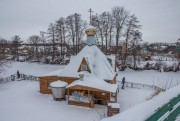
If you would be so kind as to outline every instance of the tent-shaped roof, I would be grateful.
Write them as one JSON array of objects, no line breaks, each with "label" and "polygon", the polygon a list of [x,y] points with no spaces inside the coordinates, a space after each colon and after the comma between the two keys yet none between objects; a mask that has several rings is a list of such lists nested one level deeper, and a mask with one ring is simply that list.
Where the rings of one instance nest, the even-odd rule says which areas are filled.
[{"label": "tent-shaped roof", "polygon": [[[84,58],[85,58],[87,63],[90,68],[91,72],[91,75],[94,75],[99,78],[106,80],[112,80],[114,77],[116,73],[114,69],[115,67],[115,56],[109,55],[110,56],[105,56],[97,46],[95,45],[90,46],[86,45],[76,56],[73,56],[73,57],[68,65],[62,70],[62,69],[51,72],[47,74],[41,76],[55,76],[70,77],[79,78],[79,75],[78,70],[81,63],[83,59]],[[108,58],[112,60],[112,61],[111,65],[107,59]]]},{"label": "tent-shaped roof", "polygon": [[63,70],[62,72],[57,75],[57,76],[70,77],[74,77],[79,78],[78,69],[80,65],[83,58],[85,58],[87,63],[90,68],[91,72],[91,75],[93,75],[99,78],[107,80],[112,80],[116,74],[112,66],[108,61],[106,57],[100,50],[97,46],[93,45],[94,46],[88,46],[86,45],[70,62]]}]

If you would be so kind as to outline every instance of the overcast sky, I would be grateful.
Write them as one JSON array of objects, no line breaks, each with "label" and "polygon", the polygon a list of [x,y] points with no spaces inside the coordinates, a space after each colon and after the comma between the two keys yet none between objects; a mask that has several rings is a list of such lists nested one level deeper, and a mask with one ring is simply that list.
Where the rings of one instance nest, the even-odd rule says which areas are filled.
[{"label": "overcast sky", "polygon": [[71,14],[76,13],[80,13],[83,19],[88,20],[89,13],[87,12],[89,8],[93,9],[94,13],[100,13],[104,11],[110,11],[115,6],[124,6],[131,14],[135,14],[139,19],[141,24],[143,25],[142,30],[143,36],[143,40],[149,42],[176,42],[177,39],[180,38],[180,0],[0,0],[0,37],[7,39],[11,39],[13,35],[19,35],[22,40],[26,40],[30,35],[39,35],[39,31],[46,31],[48,27],[49,23],[53,23],[60,17],[66,17]]}]

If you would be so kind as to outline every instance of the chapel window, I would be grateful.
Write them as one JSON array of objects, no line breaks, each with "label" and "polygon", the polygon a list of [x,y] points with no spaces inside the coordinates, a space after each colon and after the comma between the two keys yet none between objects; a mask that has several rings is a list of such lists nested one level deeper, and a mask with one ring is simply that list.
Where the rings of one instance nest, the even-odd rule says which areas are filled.
[{"label": "chapel window", "polygon": [[85,64],[83,64],[81,70],[83,71],[87,71],[87,65]]}]

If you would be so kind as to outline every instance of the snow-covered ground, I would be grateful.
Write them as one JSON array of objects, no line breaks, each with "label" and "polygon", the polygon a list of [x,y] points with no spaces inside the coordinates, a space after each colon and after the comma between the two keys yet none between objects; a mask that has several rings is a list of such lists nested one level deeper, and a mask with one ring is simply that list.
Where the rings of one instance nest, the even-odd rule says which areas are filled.
[{"label": "snow-covered ground", "polygon": [[[97,121],[101,119],[106,113],[106,107],[97,105],[96,104],[94,109],[72,106],[68,106],[65,101],[59,102],[53,101],[52,95],[39,94],[39,83],[34,81],[14,81],[16,82],[11,82],[0,85],[0,121],[41,121],[52,120],[56,121],[57,120],[70,121],[74,120],[83,121]],[[118,80],[121,81],[123,77],[126,77],[126,81],[139,83],[146,84],[164,85],[164,82],[173,80],[171,83],[180,82],[180,72],[175,73],[171,72],[162,73],[155,71],[141,71],[137,72],[132,70],[127,69],[126,71],[118,73]],[[140,104],[151,98],[155,91],[150,89],[145,89],[125,88],[124,90],[120,89],[118,96],[118,101],[120,104],[120,109],[122,113],[128,111],[128,109],[133,110],[135,106]],[[61,65],[52,65],[32,63],[18,62],[13,62],[6,67],[6,71],[2,75],[4,77],[12,75],[10,74],[15,74],[18,69],[22,73],[29,75],[40,76],[59,69],[63,69],[65,67]],[[143,111],[146,112],[146,110]]]},{"label": "snow-covered ground", "polygon": [[[0,98],[1,96],[0,105],[0,113],[1,121],[33,121],[45,121],[52,120],[57,121],[55,120],[60,119],[64,121],[70,121],[74,120],[81,121],[97,121],[99,120],[106,115],[106,107],[98,105],[95,105],[95,108],[92,109],[88,108],[72,106],[68,106],[66,101],[58,102],[54,101],[52,95],[42,94],[40,94],[39,89],[39,83],[34,81],[27,80],[25,81],[18,81],[6,83],[2,85],[0,85]],[[151,97],[154,91],[152,90],[145,90],[135,89],[125,88],[125,90],[120,90],[119,98],[119,102],[121,105],[121,112],[135,105],[145,101],[147,98]]]},{"label": "snow-covered ground", "polygon": [[36,76],[40,76],[56,70],[64,68],[64,65],[60,65],[56,64],[53,65],[49,64],[31,63],[25,62],[12,62],[8,63],[5,67],[5,69],[3,73],[1,75],[0,73],[0,77],[7,77],[9,76],[17,73],[17,70],[19,70],[19,72],[24,74]]},{"label": "snow-covered ground", "polygon": [[178,84],[180,84],[180,71],[176,72],[163,72],[163,73],[153,70],[136,71],[129,69],[124,70],[126,71],[120,72],[119,72],[117,80],[121,81],[123,77],[125,77],[127,82],[132,82],[144,84],[155,85],[165,89],[167,89],[174,86]]},{"label": "snow-covered ground", "polygon": [[78,121],[95,121],[100,120],[100,116],[99,113],[103,115],[104,113],[105,115],[105,107],[103,106],[95,105],[95,108],[92,109],[88,108],[72,106],[66,105],[68,104],[64,101],[59,102],[53,101],[52,95],[40,94],[39,91],[39,86],[38,82],[30,81],[15,81],[17,82],[12,82],[1,85],[0,86],[0,121],[58,121],[56,120],[65,121],[73,121],[71,120]]},{"label": "snow-covered ground", "polygon": [[[161,92],[161,93],[150,100],[137,105],[130,109],[123,112],[112,117],[103,119],[102,121],[145,121],[148,117],[152,115],[156,109],[160,107],[164,104],[168,103],[170,100],[171,99],[175,97],[179,94],[180,94],[180,85],[178,85],[164,92]],[[179,118],[176,120],[179,121]]]},{"label": "snow-covered ground", "polygon": [[120,108],[121,112],[122,112],[128,109],[133,107],[134,106],[143,102],[146,101],[151,98],[155,91],[153,90],[144,89],[128,88],[123,89],[125,90],[121,89],[120,90],[118,96],[118,101],[120,105]]}]

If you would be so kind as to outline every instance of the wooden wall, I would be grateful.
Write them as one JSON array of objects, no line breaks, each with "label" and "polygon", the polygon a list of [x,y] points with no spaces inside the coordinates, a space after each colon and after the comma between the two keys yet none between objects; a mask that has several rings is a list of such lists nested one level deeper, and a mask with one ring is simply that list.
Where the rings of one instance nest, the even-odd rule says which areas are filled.
[{"label": "wooden wall", "polygon": [[[103,105],[108,105],[106,104],[110,101],[111,93],[102,91],[103,90],[100,90],[93,88],[81,86],[75,86],[70,88],[69,87],[68,91],[66,91],[67,96],[68,94],[70,95],[73,93],[71,92],[78,91],[85,91],[86,94],[89,94],[87,93],[94,95],[94,98],[97,100],[103,101],[102,102]],[[78,78],[62,77],[53,76],[49,76],[47,77],[40,77],[40,93],[47,94],[52,94],[52,92],[50,88],[49,89],[49,84],[52,82],[59,80],[67,82],[69,84],[78,79]]]},{"label": "wooden wall", "polygon": [[40,81],[40,93],[47,94],[51,94],[52,92],[50,88],[49,89],[49,84],[52,82],[59,80],[66,82],[69,84],[78,79],[78,78],[63,77],[51,76],[47,76],[49,77],[39,77]]}]

